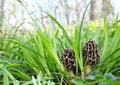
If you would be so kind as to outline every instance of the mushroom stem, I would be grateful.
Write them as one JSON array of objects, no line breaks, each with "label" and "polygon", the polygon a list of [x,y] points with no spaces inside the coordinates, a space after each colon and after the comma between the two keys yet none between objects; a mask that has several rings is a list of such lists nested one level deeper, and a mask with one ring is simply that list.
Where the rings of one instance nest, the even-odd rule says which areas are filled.
[{"label": "mushroom stem", "polygon": [[91,67],[90,65],[87,65],[85,71],[85,73],[86,75],[90,73],[92,68]]},{"label": "mushroom stem", "polygon": [[89,65],[88,64],[85,68],[85,69],[82,73],[82,78],[85,79],[85,78],[91,71],[92,67]]}]

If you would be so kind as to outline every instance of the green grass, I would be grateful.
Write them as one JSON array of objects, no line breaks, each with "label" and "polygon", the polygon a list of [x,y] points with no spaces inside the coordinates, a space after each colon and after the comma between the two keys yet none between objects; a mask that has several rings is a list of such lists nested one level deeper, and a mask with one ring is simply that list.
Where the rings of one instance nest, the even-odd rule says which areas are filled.
[{"label": "green grass", "polygon": [[[98,26],[90,25],[90,23],[88,24],[84,24],[84,18],[87,7],[83,15],[80,25],[72,26],[73,32],[70,31],[70,28],[66,28],[59,23],[50,13],[46,12],[45,12],[49,17],[53,23],[53,27],[45,28],[47,27],[41,27],[41,26],[37,24],[37,20],[34,19],[26,8],[23,6],[31,19],[31,24],[35,30],[33,33],[28,33],[21,35],[18,32],[18,27],[23,24],[21,23],[20,22],[19,26],[15,28],[12,33],[11,35],[11,32],[6,35],[4,35],[0,36],[0,47],[1,45],[0,52],[0,84],[7,85],[11,84],[18,85],[31,85],[29,84],[38,85],[53,85],[58,84],[62,85],[63,81],[66,85],[73,85],[71,84],[82,85],[92,85],[99,82],[100,84],[101,85],[119,85],[120,83],[120,52],[120,36],[119,38],[120,30],[120,26],[118,22],[118,15],[115,20],[110,25],[106,23],[106,18],[104,17]],[[100,58],[100,62],[94,67],[89,75],[88,74],[86,78],[81,78],[82,71],[84,71],[85,66],[83,65],[82,56],[82,48],[86,40],[95,40],[98,46]],[[64,49],[67,49],[65,48],[70,48],[74,50],[76,59],[76,76],[74,75],[69,74],[64,68],[60,60],[60,58]],[[6,23],[4,23],[4,27],[9,27],[11,30],[13,27]],[[73,79],[71,81],[70,78],[72,75]],[[44,31],[42,30],[45,29]],[[78,70],[80,69],[81,71]]]}]

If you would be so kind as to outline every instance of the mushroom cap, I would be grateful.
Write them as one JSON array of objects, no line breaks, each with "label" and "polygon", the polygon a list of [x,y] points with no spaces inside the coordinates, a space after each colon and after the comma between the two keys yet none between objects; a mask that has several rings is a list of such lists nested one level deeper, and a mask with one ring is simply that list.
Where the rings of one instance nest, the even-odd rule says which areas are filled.
[{"label": "mushroom cap", "polygon": [[83,48],[83,62],[88,64],[89,65],[94,66],[92,65],[96,65],[99,61],[98,49],[96,44],[95,41],[91,40],[90,40],[86,42],[84,47]]},{"label": "mushroom cap", "polygon": [[65,49],[63,52],[60,60],[61,60],[64,66],[67,71],[73,71],[73,73],[76,69],[75,58],[75,54],[73,50],[71,49]]}]

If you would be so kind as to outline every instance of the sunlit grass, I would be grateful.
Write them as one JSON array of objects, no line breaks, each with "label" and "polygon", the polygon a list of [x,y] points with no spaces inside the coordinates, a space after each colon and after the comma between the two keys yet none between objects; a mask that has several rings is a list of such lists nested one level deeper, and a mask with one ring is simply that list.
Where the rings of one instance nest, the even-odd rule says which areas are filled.
[{"label": "sunlit grass", "polygon": [[[30,85],[28,84],[40,85],[44,84],[51,85],[58,84],[62,85],[63,82],[67,85],[75,84],[78,85],[82,84],[83,85],[93,84],[98,83],[101,85],[109,84],[111,83],[116,85],[120,84],[119,79],[120,81],[120,51],[120,36],[119,38],[120,30],[120,26],[118,23],[118,15],[111,25],[108,25],[105,17],[101,20],[100,24],[96,26],[88,24],[83,24],[85,13],[83,15],[82,20],[80,25],[72,26],[72,32],[60,24],[54,16],[47,12],[45,12],[54,23],[54,27],[43,27],[39,25],[36,21],[31,15],[27,9],[26,10],[26,11],[31,19],[31,24],[34,29],[35,29],[34,32],[30,33],[28,32],[24,34],[18,34],[18,27],[22,25],[24,23],[22,23],[13,30],[12,35],[10,31],[7,35],[0,35],[0,42],[1,46],[0,51],[0,83],[6,85],[12,84],[17,85]],[[82,54],[82,50],[83,44],[88,40],[95,40],[98,46],[100,59],[99,63],[92,69],[91,73],[86,76],[86,78],[82,78],[82,73],[85,69],[85,65],[83,65]],[[68,73],[64,68],[60,60],[60,58],[62,55],[63,50],[67,48],[70,48],[74,50],[76,59],[76,75],[72,75]],[[4,24],[5,26],[10,28],[10,25]],[[71,75],[74,79],[70,79]]]}]

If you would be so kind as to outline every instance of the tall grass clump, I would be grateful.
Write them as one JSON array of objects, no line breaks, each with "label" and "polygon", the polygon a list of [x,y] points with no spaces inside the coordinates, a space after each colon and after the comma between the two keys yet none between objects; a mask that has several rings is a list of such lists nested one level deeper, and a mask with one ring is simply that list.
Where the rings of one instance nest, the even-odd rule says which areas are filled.
[{"label": "tall grass clump", "polygon": [[[9,85],[9,84],[20,85],[31,85],[29,84],[38,85],[53,85],[57,84],[63,85],[61,84],[72,85],[92,85],[96,84],[103,85],[118,85],[120,84],[119,79],[120,81],[120,68],[119,70],[120,64],[120,51],[119,53],[120,47],[120,36],[119,38],[120,30],[120,25],[118,21],[118,15],[115,20],[112,24],[108,25],[105,17],[100,21],[98,26],[92,25],[91,27],[91,22],[87,24],[84,24],[84,17],[87,9],[89,5],[86,8],[81,21],[80,25],[72,26],[73,32],[70,32],[68,27],[67,29],[58,22],[56,18],[49,13],[45,12],[48,15],[52,22],[53,27],[48,27],[39,25],[35,19],[31,15],[33,14],[30,14],[28,9],[21,3],[21,4],[28,14],[31,19],[31,23],[30,24],[35,30],[29,33],[29,32],[25,34],[19,34],[18,36],[18,27],[15,28],[15,30],[12,35],[8,33],[8,34],[4,36],[0,36],[0,41],[1,45],[0,52],[0,84]],[[98,46],[100,59],[99,62],[85,78],[82,77],[82,73],[83,73],[85,69],[85,65],[83,63],[83,59],[82,52],[83,44],[89,40],[95,40]],[[70,48],[74,50],[75,54],[76,62],[76,75],[72,75],[67,72],[60,60],[62,53],[66,48]]]}]

